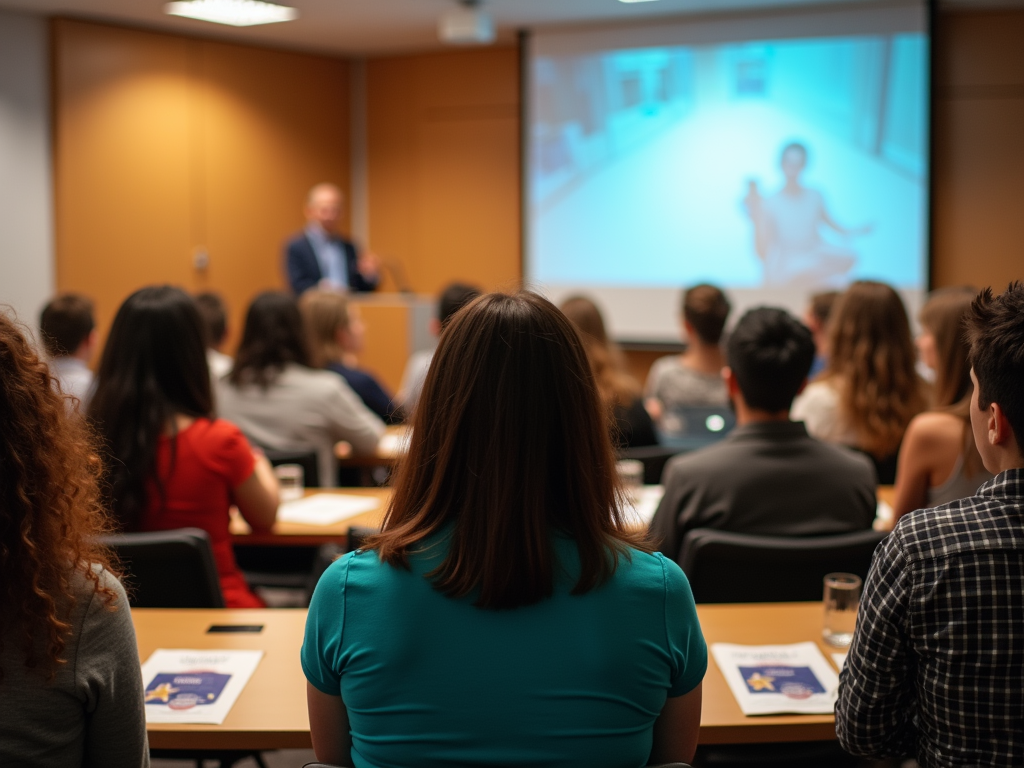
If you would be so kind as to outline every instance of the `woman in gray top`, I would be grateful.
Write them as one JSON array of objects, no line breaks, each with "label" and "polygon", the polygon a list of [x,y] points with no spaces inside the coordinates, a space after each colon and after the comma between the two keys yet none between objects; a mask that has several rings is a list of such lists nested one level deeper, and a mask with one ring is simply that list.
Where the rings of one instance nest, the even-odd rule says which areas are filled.
[{"label": "woman in gray top", "polygon": [[96,540],[108,527],[98,488],[100,462],[80,418],[68,414],[46,368],[12,322],[0,314],[0,490],[0,764],[4,766],[136,768],[149,765],[140,665],[126,596]]},{"label": "woman in gray top", "polygon": [[220,416],[236,424],[251,441],[265,449],[286,450],[315,450],[318,456],[319,484],[327,488],[337,484],[334,445],[340,441],[349,442],[356,454],[373,454],[386,426],[362,401],[343,379],[333,372],[312,369],[300,313],[295,298],[279,292],[266,292],[256,296],[248,310],[241,340],[231,374],[217,382],[217,405]]}]

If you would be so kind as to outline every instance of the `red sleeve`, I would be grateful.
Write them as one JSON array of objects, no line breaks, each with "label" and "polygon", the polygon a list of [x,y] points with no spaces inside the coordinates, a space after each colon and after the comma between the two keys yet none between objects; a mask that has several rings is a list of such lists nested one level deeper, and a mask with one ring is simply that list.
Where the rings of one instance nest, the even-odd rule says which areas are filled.
[{"label": "red sleeve", "polygon": [[255,467],[255,458],[249,443],[239,428],[229,421],[218,419],[212,422],[206,436],[208,449],[207,455],[216,472],[227,479],[229,487],[233,490],[252,475]]}]

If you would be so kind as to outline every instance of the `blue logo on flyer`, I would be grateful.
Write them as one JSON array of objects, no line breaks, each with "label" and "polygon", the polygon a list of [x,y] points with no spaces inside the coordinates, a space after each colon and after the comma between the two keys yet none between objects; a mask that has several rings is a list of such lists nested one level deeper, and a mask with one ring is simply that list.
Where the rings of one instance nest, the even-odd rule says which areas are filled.
[{"label": "blue logo on flyer", "polygon": [[165,705],[172,710],[186,710],[196,706],[213,704],[220,696],[231,675],[204,671],[168,673],[157,674],[147,687],[145,693],[145,704]]},{"label": "blue logo on flyer", "polygon": [[822,694],[827,692],[809,667],[777,666],[768,666],[748,667],[740,666],[739,669],[750,693],[778,693],[794,699],[805,699],[814,694]]}]

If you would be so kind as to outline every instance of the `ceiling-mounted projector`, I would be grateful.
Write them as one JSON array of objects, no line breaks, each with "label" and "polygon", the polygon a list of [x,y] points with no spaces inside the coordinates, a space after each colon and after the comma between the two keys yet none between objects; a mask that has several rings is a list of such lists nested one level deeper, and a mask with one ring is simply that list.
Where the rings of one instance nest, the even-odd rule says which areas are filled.
[{"label": "ceiling-mounted projector", "polygon": [[438,34],[441,41],[450,44],[463,45],[486,44],[493,42],[495,38],[495,31],[493,21],[489,14],[480,7],[479,0],[461,0],[459,7],[445,13],[440,18],[438,28]]}]

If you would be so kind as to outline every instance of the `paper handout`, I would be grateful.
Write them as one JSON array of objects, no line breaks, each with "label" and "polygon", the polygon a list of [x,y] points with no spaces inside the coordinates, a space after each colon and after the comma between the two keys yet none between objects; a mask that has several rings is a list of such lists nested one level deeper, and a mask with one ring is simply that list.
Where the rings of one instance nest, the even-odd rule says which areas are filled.
[{"label": "paper handout", "polygon": [[814,642],[807,642],[790,645],[764,646],[748,646],[720,643],[712,645],[712,653],[744,715],[760,715],[793,713],[814,714],[831,714],[834,710],[838,689],[838,677]]},{"label": "paper handout", "polygon": [[657,510],[659,504],[664,494],[664,485],[644,485],[639,488],[635,499],[624,507],[623,511],[626,521],[637,527],[646,529],[650,524]]},{"label": "paper handout", "polygon": [[351,517],[368,512],[380,506],[380,501],[374,497],[327,493],[321,493],[308,496],[302,499],[285,503],[279,507],[277,518],[280,521],[313,525],[331,525]]},{"label": "paper handout", "polygon": [[255,670],[263,654],[262,650],[212,650],[156,649],[142,667],[143,680],[145,687],[145,708],[147,723],[182,723],[221,724]]}]

